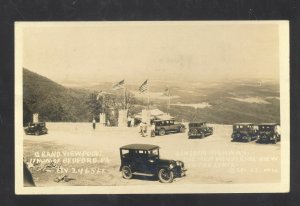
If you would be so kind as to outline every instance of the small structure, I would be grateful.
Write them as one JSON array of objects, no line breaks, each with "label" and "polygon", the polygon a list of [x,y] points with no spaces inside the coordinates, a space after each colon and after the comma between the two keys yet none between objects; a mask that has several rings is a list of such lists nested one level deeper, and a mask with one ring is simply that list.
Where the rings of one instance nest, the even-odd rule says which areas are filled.
[{"label": "small structure", "polygon": [[106,124],[106,114],[104,113],[100,113],[99,116],[99,124],[103,126],[107,125]]},{"label": "small structure", "polygon": [[175,118],[169,115],[170,114],[165,113],[158,109],[153,109],[151,110],[142,110],[142,112],[134,116],[134,117],[136,121],[134,122],[138,123],[142,121],[143,122],[145,122],[150,125],[150,122],[154,120],[172,120]]},{"label": "small structure", "polygon": [[128,111],[126,109],[124,110],[119,110],[118,121],[118,127],[127,127],[127,115]]},{"label": "small structure", "polygon": [[39,114],[38,113],[34,113],[33,116],[33,123],[38,123],[39,121]]}]

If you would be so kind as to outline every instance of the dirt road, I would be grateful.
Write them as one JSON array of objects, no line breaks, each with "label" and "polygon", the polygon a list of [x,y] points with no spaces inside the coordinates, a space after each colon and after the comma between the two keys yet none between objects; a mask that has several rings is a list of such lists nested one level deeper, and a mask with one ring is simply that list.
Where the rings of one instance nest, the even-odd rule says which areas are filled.
[{"label": "dirt road", "polygon": [[[214,129],[214,135],[201,139],[188,139],[186,133],[175,134],[153,137],[141,137],[137,128],[102,127],[98,126],[94,132],[90,123],[47,123],[49,134],[40,136],[24,135],[24,156],[25,160],[33,162],[43,159],[49,159],[58,161],[56,165],[61,166],[47,171],[42,171],[37,169],[40,164],[35,164],[31,170],[37,186],[93,185],[130,185],[161,184],[155,179],[138,177],[134,179],[128,180],[123,179],[119,171],[120,161],[119,149],[122,145],[137,143],[152,144],[159,145],[161,158],[167,159],[182,160],[188,170],[186,176],[182,178],[178,178],[171,184],[203,184],[226,183],[230,184],[241,183],[274,183],[280,181],[280,143],[275,144],[257,144],[253,142],[248,143],[232,142],[230,136],[232,131],[232,127],[227,125],[213,125]],[[73,179],[67,182],[62,181],[58,183],[53,180],[64,173]],[[94,156],[96,163],[92,162]],[[95,152],[92,155],[87,153]],[[77,152],[81,152],[81,156]]]}]

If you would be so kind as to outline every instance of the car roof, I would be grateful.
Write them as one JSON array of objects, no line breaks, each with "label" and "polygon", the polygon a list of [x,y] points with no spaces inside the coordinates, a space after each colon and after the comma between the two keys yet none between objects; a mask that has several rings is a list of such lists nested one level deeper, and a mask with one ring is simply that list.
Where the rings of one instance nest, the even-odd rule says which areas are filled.
[{"label": "car roof", "polygon": [[163,120],[154,120],[154,122],[165,121],[176,121],[173,119],[167,119]]},{"label": "car roof", "polygon": [[235,123],[232,125],[254,125],[254,123]]},{"label": "car roof", "polygon": [[156,145],[144,144],[131,144],[123,146],[119,149],[126,149],[141,150],[150,150],[159,148],[160,147]]},{"label": "car roof", "polygon": [[275,126],[280,124],[274,123],[260,123],[259,126]]}]

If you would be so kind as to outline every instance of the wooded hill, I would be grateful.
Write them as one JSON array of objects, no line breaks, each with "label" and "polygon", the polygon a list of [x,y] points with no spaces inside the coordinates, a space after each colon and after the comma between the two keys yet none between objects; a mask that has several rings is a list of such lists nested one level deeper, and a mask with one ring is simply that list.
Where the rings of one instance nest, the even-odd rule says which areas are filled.
[{"label": "wooded hill", "polygon": [[[83,122],[92,121],[93,117],[98,121],[100,112],[105,112],[111,125],[117,125],[117,111],[124,108],[124,96],[117,93],[115,94],[107,94],[98,98],[97,97],[100,89],[95,90],[67,88],[49,79],[24,68],[23,71],[23,123],[32,122],[32,113],[39,113],[39,121],[62,122]],[[128,108],[129,113],[137,113],[137,110],[141,110],[141,102],[136,99],[132,93],[128,92],[126,95],[126,108]]]}]

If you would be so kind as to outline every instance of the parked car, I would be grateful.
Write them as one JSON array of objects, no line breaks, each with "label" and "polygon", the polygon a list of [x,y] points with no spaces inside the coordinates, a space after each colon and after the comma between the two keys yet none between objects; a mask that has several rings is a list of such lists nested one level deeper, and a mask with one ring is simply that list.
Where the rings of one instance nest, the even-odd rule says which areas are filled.
[{"label": "parked car", "polygon": [[189,123],[189,127],[188,136],[190,138],[195,137],[199,137],[204,138],[202,137],[208,136],[213,134],[213,127],[208,127],[206,122],[191,122],[193,123]]},{"label": "parked car", "polygon": [[171,183],[175,178],[185,176],[186,169],[184,168],[184,164],[182,161],[168,160],[164,159],[160,159],[159,150],[159,146],[146,144],[129,144],[131,145],[126,145],[120,148],[120,153],[121,163],[120,170],[122,173],[123,178],[127,179],[131,179],[135,175],[139,175],[157,177],[161,183]]},{"label": "parked car", "polygon": [[257,139],[258,132],[257,131],[257,126],[256,126],[252,123],[237,123],[233,124],[233,132],[231,136],[233,142],[234,141],[245,141],[249,142]]},{"label": "parked car", "polygon": [[46,123],[44,122],[40,122],[36,123],[28,123],[27,128],[26,126],[24,130],[27,135],[29,134],[33,134],[39,136],[37,135],[46,134],[48,133],[48,129],[46,127]]},{"label": "parked car", "polygon": [[154,120],[155,128],[155,133],[156,135],[160,135],[162,136],[168,133],[184,133],[186,128],[184,124],[177,122],[174,121],[176,120]]},{"label": "parked car", "polygon": [[275,123],[263,123],[258,125],[258,139],[257,141],[258,143],[263,142],[271,142],[275,144],[279,141],[281,140],[280,127],[280,125]]}]

